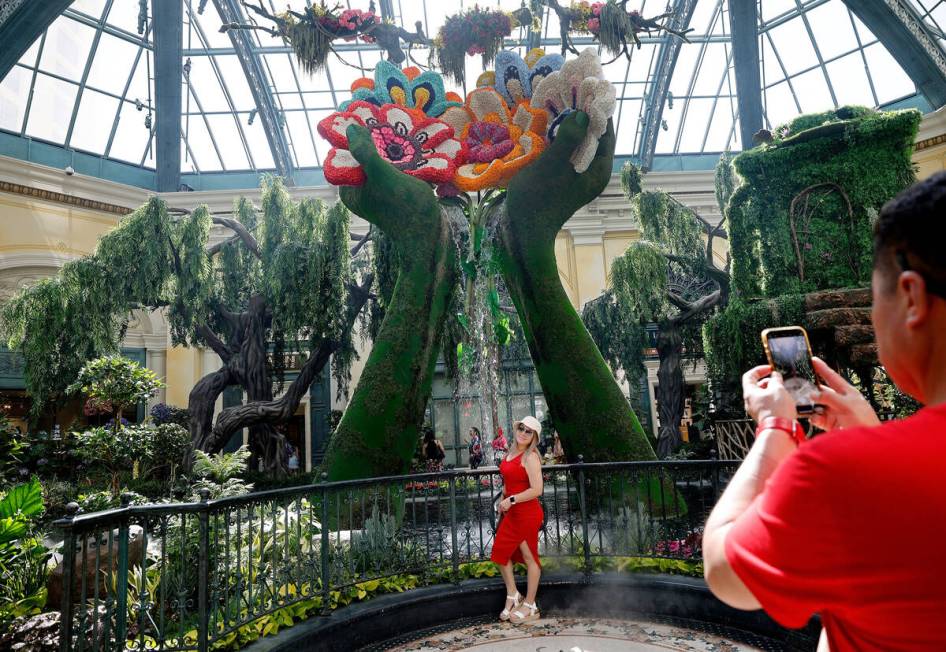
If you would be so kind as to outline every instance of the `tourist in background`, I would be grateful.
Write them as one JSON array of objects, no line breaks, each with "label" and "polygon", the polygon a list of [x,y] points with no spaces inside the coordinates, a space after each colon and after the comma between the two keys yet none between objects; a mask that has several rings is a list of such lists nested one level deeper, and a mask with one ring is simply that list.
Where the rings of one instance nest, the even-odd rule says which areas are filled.
[{"label": "tourist in background", "polygon": [[[540,617],[538,608],[535,602],[541,571],[538,549],[538,534],[544,519],[543,511],[539,499],[543,492],[543,482],[540,457],[537,448],[542,426],[534,416],[528,416],[514,423],[514,437],[511,449],[499,468],[503,479],[503,498],[497,506],[501,516],[491,554],[491,560],[498,565],[506,588],[506,602],[499,619],[519,623],[535,620]],[[518,591],[513,570],[514,562],[526,564],[527,570],[527,593],[524,598]]]},{"label": "tourist in background", "polygon": [[946,496],[941,483],[946,469],[946,324],[946,173],[942,172],[900,194],[884,206],[875,224],[872,316],[879,359],[898,388],[927,406],[906,420],[881,422],[861,393],[817,357],[812,362],[823,383],[814,401],[825,406],[825,414],[812,417],[814,425],[829,431],[807,441],[796,419],[796,406],[780,375],[766,366],[755,367],[742,377],[746,412],[758,422],[755,442],[707,521],[703,538],[704,573],[711,590],[728,605],[745,610],[763,609],[784,627],[799,628],[818,612],[824,625],[818,651],[876,650],[893,651],[946,650],[946,623],[941,614],[946,601],[946,569],[941,562]]},{"label": "tourist in background", "polygon": [[475,427],[471,427],[469,433],[469,461],[471,469],[476,470],[482,462],[483,456],[483,449],[480,430]]},{"label": "tourist in background", "polygon": [[425,427],[424,434],[424,452],[427,468],[427,472],[437,472],[442,471],[444,467],[443,462],[445,458],[445,450],[441,441],[437,439],[434,430],[429,427]]},{"label": "tourist in background", "polygon": [[288,469],[290,474],[295,474],[299,471],[300,467],[300,454],[298,446],[292,446],[292,452],[288,459]]}]

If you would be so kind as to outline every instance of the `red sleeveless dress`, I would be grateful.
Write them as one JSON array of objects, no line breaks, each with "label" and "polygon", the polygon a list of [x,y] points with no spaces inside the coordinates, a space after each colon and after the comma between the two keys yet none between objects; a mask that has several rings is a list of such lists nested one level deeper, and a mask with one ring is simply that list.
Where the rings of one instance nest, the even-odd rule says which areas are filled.
[{"label": "red sleeveless dress", "polygon": [[[537,563],[541,566],[538,550],[538,534],[543,522],[543,510],[537,498],[519,503],[518,501],[503,515],[496,533],[491,554],[491,561],[504,566],[509,560],[519,563],[525,563],[519,545],[525,541]],[[500,470],[504,484],[504,497],[524,492],[531,487],[526,469],[522,465],[523,453],[510,460],[504,458],[500,465]]]}]

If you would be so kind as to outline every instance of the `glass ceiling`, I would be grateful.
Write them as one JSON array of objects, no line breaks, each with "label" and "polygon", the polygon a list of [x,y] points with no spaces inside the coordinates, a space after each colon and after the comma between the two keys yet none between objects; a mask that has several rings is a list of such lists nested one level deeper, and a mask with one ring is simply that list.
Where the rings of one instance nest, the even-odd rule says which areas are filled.
[{"label": "glass ceiling", "polygon": [[[0,83],[0,130],[72,149],[153,169],[154,106],[153,49],[149,19],[140,35],[138,0],[77,0],[49,28]],[[913,82],[874,35],[838,0],[765,0],[761,3],[760,46],[764,115],[769,128],[802,113],[825,110],[845,104],[885,105],[917,94]],[[228,33],[219,33],[221,21],[213,1],[184,0],[182,172],[251,171],[274,169],[274,158],[248,84]],[[713,154],[740,147],[727,0],[699,0],[692,21],[691,44],[683,44],[671,80],[655,151],[659,155]],[[380,52],[371,45],[340,43],[340,56],[314,77],[303,72],[283,42],[257,30],[249,33],[261,62],[295,168],[319,168],[329,145],[316,134],[314,125],[349,96],[349,85],[380,59]],[[618,155],[639,155],[646,109],[664,37],[645,38],[630,62],[622,57],[606,66],[606,73],[616,86],[619,103],[615,117]],[[421,21],[428,36],[435,33],[446,17],[464,6],[464,1],[394,0],[394,18],[412,32],[414,21]],[[912,0],[917,10],[942,39],[940,24],[946,25],[946,0]],[[548,51],[559,51],[556,14],[547,12],[542,34]],[[667,0],[640,1],[643,15],[663,13]],[[479,0],[479,4],[516,9],[521,0]],[[479,57],[468,57],[468,79],[475,79],[480,71]],[[524,34],[514,33],[507,45],[524,53]],[[426,64],[427,50],[413,49],[414,59]],[[277,13],[277,0],[262,0],[270,12]],[[365,8],[367,0],[355,0],[355,8]],[[278,0],[278,10],[284,10],[287,0]]]}]

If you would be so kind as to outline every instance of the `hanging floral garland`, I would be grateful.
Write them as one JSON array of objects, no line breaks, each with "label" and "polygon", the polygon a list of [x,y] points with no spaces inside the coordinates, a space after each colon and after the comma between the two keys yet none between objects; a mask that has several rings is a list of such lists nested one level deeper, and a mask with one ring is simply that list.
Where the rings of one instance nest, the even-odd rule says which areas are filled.
[{"label": "hanging floral garland", "polygon": [[434,49],[439,67],[444,74],[450,76],[459,84],[463,84],[465,77],[465,56],[481,55],[483,67],[489,67],[503,47],[504,39],[512,34],[512,30],[518,27],[527,27],[533,24],[533,13],[525,6],[513,12],[506,12],[495,9],[484,9],[474,5],[474,8],[448,17],[434,40]]}]

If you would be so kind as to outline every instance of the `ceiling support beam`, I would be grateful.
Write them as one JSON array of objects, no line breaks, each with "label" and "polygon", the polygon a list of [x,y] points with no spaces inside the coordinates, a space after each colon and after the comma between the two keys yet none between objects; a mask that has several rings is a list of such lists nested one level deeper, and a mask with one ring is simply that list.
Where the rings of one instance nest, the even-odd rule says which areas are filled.
[{"label": "ceiling support beam", "polygon": [[154,1],[151,5],[155,48],[154,63],[156,191],[171,192],[179,190],[181,175],[182,73],[183,9],[183,2]]},{"label": "ceiling support beam", "polygon": [[760,72],[759,39],[759,17],[757,0],[729,0],[730,27],[732,36],[733,62],[736,83],[742,150],[746,151],[754,147],[752,136],[764,126]]},{"label": "ceiling support beam", "polygon": [[936,38],[908,0],[843,0],[851,12],[867,26],[908,74],[921,92],[935,109],[946,105],[946,54]]},{"label": "ceiling support beam", "polygon": [[[0,79],[4,78],[7,74],[33,43],[62,12],[71,4],[72,0],[45,0],[41,2],[22,0],[5,21],[0,24]],[[17,0],[11,0],[9,4],[17,4]]]},{"label": "ceiling support beam", "polygon": [[[667,33],[660,47],[653,77],[647,92],[647,106],[644,113],[644,124],[639,155],[641,167],[649,170],[653,162],[657,139],[661,126],[663,112],[672,76],[682,44],[682,40]],[[667,25],[681,32],[687,28],[691,20],[698,0],[674,0],[671,11],[673,15]]]},{"label": "ceiling support beam", "polygon": [[[283,129],[283,122],[271,91],[266,73],[259,57],[256,53],[250,30],[230,29],[228,33],[244,72],[256,105],[258,114],[265,132],[270,147],[277,172],[288,184],[292,184],[293,165],[291,151]],[[242,11],[237,0],[213,0],[223,24],[232,23],[245,24],[247,20]]]}]

